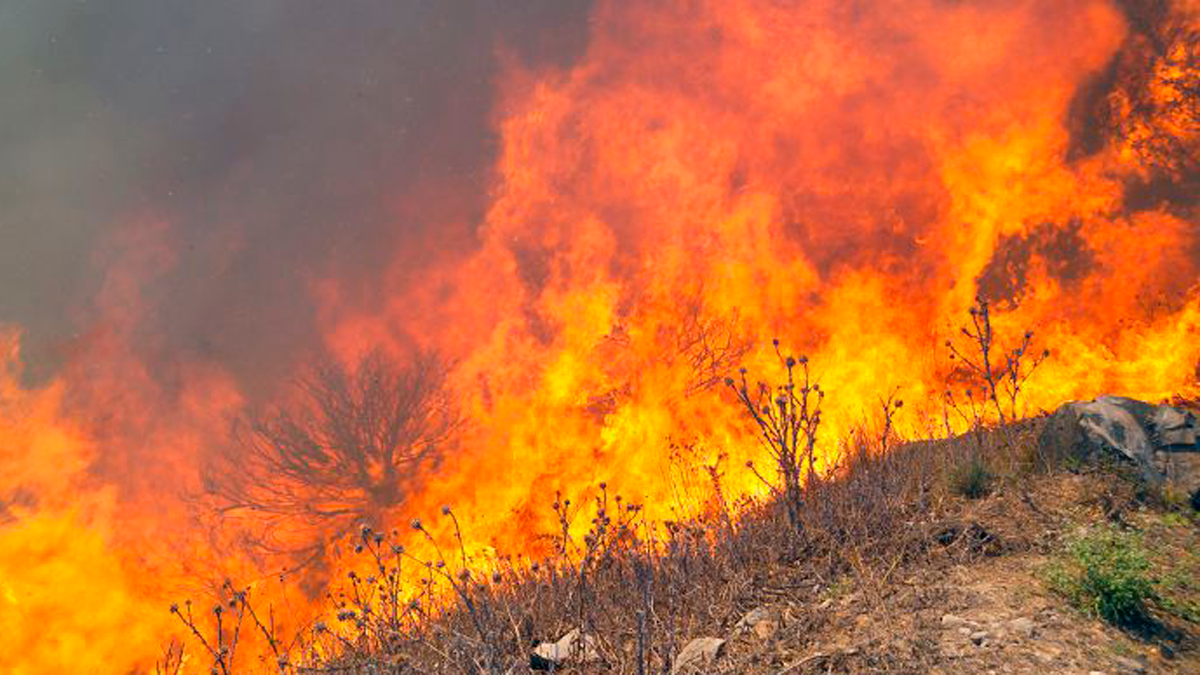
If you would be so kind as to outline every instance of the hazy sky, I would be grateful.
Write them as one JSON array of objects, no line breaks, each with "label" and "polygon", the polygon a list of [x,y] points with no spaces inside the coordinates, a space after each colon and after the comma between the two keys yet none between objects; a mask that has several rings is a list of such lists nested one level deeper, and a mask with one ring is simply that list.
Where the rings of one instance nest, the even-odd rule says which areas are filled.
[{"label": "hazy sky", "polygon": [[[76,329],[104,266],[95,253],[120,228],[137,219],[164,219],[179,260],[155,292],[159,302],[142,327],[160,347],[226,361],[235,372],[253,370],[312,339],[312,313],[302,274],[316,270],[348,277],[368,277],[422,228],[477,221],[496,140],[489,124],[500,51],[537,67],[569,64],[585,45],[588,1],[567,0],[0,0],[0,323],[23,325],[30,359],[45,370]],[[454,198],[422,199],[415,196],[439,191]],[[454,239],[469,247],[469,228]]]}]

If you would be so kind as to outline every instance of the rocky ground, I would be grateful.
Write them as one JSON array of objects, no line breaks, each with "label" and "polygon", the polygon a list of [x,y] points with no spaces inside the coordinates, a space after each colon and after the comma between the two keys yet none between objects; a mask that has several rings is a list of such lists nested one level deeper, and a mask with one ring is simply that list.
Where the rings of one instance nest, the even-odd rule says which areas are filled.
[{"label": "rocky ground", "polygon": [[[1200,455],[1200,421],[1190,412],[1162,416],[1163,408],[1111,398],[1097,406],[1067,406],[1064,412],[949,438],[878,447],[864,444],[834,477],[806,483],[799,506],[789,512],[781,498],[729,510],[716,481],[707,517],[671,526],[670,536],[650,546],[654,530],[639,529],[636,508],[597,518],[583,543],[562,540],[567,554],[538,566],[512,566],[492,585],[459,583],[452,587],[462,602],[402,632],[384,620],[398,602],[348,607],[353,640],[321,633],[335,658],[296,673],[567,673],[809,675],[836,673],[1060,673],[1075,674],[1200,673],[1200,518],[1196,495],[1172,477],[1198,478],[1179,469]],[[1132,604],[1107,601],[1131,596],[1144,600]],[[1141,449],[1113,446],[1137,438]]]},{"label": "rocky ground", "polygon": [[679,671],[718,673],[858,673],[883,672],[946,673],[1061,673],[1131,675],[1145,673],[1200,673],[1200,625],[1157,612],[1151,623],[1137,628],[1118,629],[1073,607],[1046,582],[1046,572],[1058,555],[1063,537],[1100,522],[1144,533],[1158,572],[1173,585],[1171,591],[1194,599],[1200,587],[1200,521],[1185,511],[1166,511],[1139,501],[1134,489],[1109,475],[1062,473],[1041,478],[1032,484],[1009,486],[986,498],[965,504],[960,516],[971,536],[961,534],[927,565],[916,569],[879,569],[829,585],[800,589],[773,588],[768,582],[744,599],[758,601],[730,631],[719,657]]}]

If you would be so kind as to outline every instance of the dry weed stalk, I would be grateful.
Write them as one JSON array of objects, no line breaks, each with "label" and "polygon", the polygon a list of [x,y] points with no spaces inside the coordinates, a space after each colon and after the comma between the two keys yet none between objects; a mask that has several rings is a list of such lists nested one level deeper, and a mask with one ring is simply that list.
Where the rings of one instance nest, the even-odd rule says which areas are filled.
[{"label": "dry weed stalk", "polygon": [[[949,466],[978,451],[965,439],[896,444],[895,416],[902,406],[897,388],[879,399],[880,428],[864,427],[844,445],[834,472],[815,455],[824,391],[813,380],[807,359],[785,356],[775,341],[775,353],[786,374],[779,385],[752,385],[744,369],[739,380],[726,379],[777,465],[777,477],[758,476],[771,487],[773,500],[727,502],[720,467],[725,455],[703,461],[693,446],[671,446],[676,453],[691,452],[693,477],[681,477],[680,495],[692,505],[689,518],[651,525],[639,505],[630,503],[601,483],[591,498],[573,502],[557,492],[552,508],[557,524],[549,558],[540,560],[472,559],[456,514],[446,506],[446,536],[438,537],[419,520],[410,528],[429,545],[434,557],[425,561],[403,548],[399,536],[363,526],[349,542],[358,561],[328,596],[337,620],[299,628],[289,641],[280,637],[271,608],[264,613],[250,602],[249,593],[226,585],[224,607],[202,627],[190,608],[176,611],[219,675],[232,675],[242,623],[258,632],[282,675],[364,672],[491,674],[529,666],[533,646],[578,630],[596,668],[641,673],[668,673],[681,645],[691,637],[726,627],[763,597],[763,569],[786,573],[782,588],[828,587],[849,574],[870,594],[887,585],[902,568],[930,553],[929,520],[943,500],[931,493]],[[1018,394],[1031,369],[1020,364],[1029,348],[1028,336],[999,367],[978,373],[998,386],[972,409],[958,408],[977,423],[977,446],[990,452],[992,433],[983,424],[985,413],[1013,414],[1015,396],[1004,398],[1007,377]],[[988,362],[999,352],[986,310],[977,310],[971,334],[984,337]],[[163,673],[183,659],[182,651],[165,655]],[[581,537],[576,522],[587,516],[592,522]],[[695,490],[707,487],[712,493],[701,498]]]},{"label": "dry weed stalk", "polygon": [[783,484],[781,488],[759,474],[751,462],[746,465],[765,483],[784,500],[790,522],[795,526],[799,526],[803,486],[816,480],[816,446],[821,417],[821,404],[826,393],[812,380],[807,357],[784,356],[779,350],[779,339],[773,341],[775,353],[786,374],[783,383],[773,387],[761,381],[753,388],[748,383],[746,369],[740,369],[740,380],[726,378],[726,384],[735,394],[758,428],[761,442],[771,455]]},{"label": "dry weed stalk", "polygon": [[1050,355],[1048,348],[1039,352],[1033,349],[1033,330],[1025,330],[1019,342],[1010,348],[1002,346],[993,326],[989,303],[981,298],[969,309],[970,323],[961,327],[959,333],[967,339],[967,346],[961,346],[951,339],[945,341],[951,359],[963,364],[964,373],[977,382],[983,405],[977,405],[973,388],[965,389],[965,400],[958,400],[950,389],[946,391],[947,419],[949,410],[954,410],[963,421],[976,428],[986,423],[986,407],[993,408],[1001,426],[1022,416],[1017,403],[1023,388],[1033,373]]}]

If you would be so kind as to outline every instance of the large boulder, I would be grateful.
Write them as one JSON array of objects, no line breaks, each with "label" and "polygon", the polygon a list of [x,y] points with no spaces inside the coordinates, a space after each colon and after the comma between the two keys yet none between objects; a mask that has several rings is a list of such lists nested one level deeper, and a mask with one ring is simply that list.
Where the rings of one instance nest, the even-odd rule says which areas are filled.
[{"label": "large boulder", "polygon": [[1107,456],[1120,458],[1132,464],[1147,482],[1190,497],[1194,506],[1200,506],[1200,422],[1191,411],[1166,404],[1155,405],[1124,397],[1104,396],[1091,401],[1069,403],[1061,407],[1050,417],[1039,438],[1040,448],[1044,456],[1068,456],[1088,461]]}]

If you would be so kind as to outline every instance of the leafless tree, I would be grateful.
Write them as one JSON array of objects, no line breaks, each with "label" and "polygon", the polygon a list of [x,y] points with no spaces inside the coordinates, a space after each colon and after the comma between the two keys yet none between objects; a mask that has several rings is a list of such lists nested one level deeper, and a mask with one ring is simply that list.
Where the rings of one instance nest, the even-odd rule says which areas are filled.
[{"label": "leafless tree", "polygon": [[716,315],[709,311],[704,302],[702,288],[682,301],[680,320],[674,335],[674,353],[679,355],[689,367],[691,375],[685,394],[691,395],[720,384],[725,374],[734,368],[749,352],[754,342],[746,335],[737,311],[727,316]]},{"label": "leafless tree", "polygon": [[296,402],[246,416],[236,426],[232,445],[218,458],[207,475],[207,487],[224,513],[251,512],[270,526],[263,543],[291,549],[312,541],[292,541],[297,533],[341,534],[356,524],[371,523],[377,526],[386,510],[403,502],[423,470],[435,465],[462,420],[445,385],[446,364],[425,353],[402,365],[376,351],[351,368],[331,363],[316,368],[297,381]]}]

